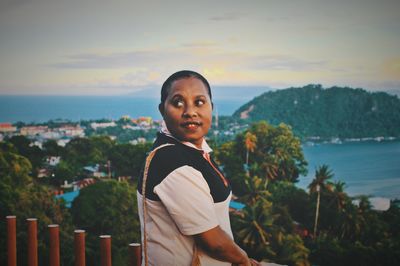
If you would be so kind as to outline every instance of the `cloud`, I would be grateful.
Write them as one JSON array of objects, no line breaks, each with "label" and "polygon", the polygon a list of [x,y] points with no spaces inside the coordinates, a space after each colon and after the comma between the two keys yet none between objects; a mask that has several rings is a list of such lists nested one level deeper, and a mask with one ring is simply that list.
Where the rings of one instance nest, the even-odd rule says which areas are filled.
[{"label": "cloud", "polygon": [[91,69],[142,68],[151,69],[156,71],[162,67],[170,70],[170,66],[201,69],[215,67],[223,67],[227,70],[240,71],[240,70],[275,71],[307,71],[320,70],[328,65],[327,61],[319,60],[306,60],[291,55],[267,54],[253,55],[248,53],[238,52],[226,52],[219,49],[217,43],[210,41],[196,41],[182,44],[181,48],[174,49],[152,50],[139,50],[126,52],[108,53],[84,53],[66,56],[64,61],[48,65],[51,67],[62,69]]},{"label": "cloud", "polygon": [[158,84],[161,77],[161,74],[158,72],[153,70],[143,69],[138,69],[138,70],[127,73],[123,75],[120,79],[123,82],[128,84],[132,84],[134,86],[141,86],[151,84]]},{"label": "cloud", "polygon": [[236,13],[230,12],[232,13],[226,13],[221,15],[215,16],[210,17],[209,19],[213,21],[232,21],[241,19],[243,16],[244,15],[240,13]]},{"label": "cloud", "polygon": [[32,0],[1,0],[0,3],[0,11],[2,11],[4,12],[10,9],[16,8],[23,5],[32,3],[34,1]]},{"label": "cloud", "polygon": [[130,68],[149,68],[153,69],[162,67],[169,68],[172,66],[178,66],[182,64],[186,65],[191,62],[190,67],[193,63],[193,61],[198,59],[193,51],[200,48],[194,46],[183,48],[184,49],[142,50],[125,52],[105,53],[84,53],[66,56],[63,61],[47,65],[50,67],[61,69],[107,69]]},{"label": "cloud", "polygon": [[182,44],[183,47],[196,48],[213,47],[217,46],[217,44],[216,42],[208,41],[193,41],[195,42],[186,43]]},{"label": "cloud", "polygon": [[288,55],[263,55],[261,56],[249,57],[247,61],[248,65],[246,66],[252,69],[265,70],[275,70],[296,71],[302,71],[319,70],[324,67],[328,66],[328,62],[323,60],[306,60],[292,56]]},{"label": "cloud", "polygon": [[381,68],[382,69],[381,72],[386,76],[390,78],[397,79],[399,79],[400,75],[400,58],[391,58],[384,61]]},{"label": "cloud", "polygon": [[113,68],[118,68],[140,66],[140,63],[157,59],[157,52],[153,51],[132,51],[134,52],[119,53],[101,54],[91,53],[71,55],[66,57],[67,61],[53,64],[49,66],[57,68],[97,69],[106,68],[106,69]]}]

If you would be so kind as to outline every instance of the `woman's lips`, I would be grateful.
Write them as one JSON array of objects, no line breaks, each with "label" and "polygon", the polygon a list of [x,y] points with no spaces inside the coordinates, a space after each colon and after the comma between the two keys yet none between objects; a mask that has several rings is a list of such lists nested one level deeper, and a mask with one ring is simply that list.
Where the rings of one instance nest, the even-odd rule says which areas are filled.
[{"label": "woman's lips", "polygon": [[195,130],[202,125],[202,123],[198,121],[187,121],[189,122],[185,122],[181,123],[181,126],[187,129],[191,130]]}]

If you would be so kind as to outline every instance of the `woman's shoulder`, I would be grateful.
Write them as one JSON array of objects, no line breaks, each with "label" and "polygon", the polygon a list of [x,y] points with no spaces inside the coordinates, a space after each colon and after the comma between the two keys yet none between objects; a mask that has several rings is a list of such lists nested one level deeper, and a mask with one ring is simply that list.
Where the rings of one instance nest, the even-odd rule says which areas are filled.
[{"label": "woman's shoulder", "polygon": [[190,164],[191,158],[190,160],[191,155],[187,148],[181,143],[170,137],[160,134],[157,139],[153,146],[152,151],[155,152],[151,165],[152,166],[170,169],[175,169],[180,167],[184,165]]}]

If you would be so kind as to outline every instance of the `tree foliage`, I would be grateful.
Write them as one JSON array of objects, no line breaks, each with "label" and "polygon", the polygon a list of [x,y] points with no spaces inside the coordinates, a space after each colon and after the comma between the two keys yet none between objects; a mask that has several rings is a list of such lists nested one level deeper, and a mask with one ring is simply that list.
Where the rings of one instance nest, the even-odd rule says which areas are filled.
[{"label": "tree foliage", "polygon": [[[234,192],[239,195],[243,194],[245,186],[244,182],[247,170],[251,176],[257,176],[267,181],[284,180],[292,182],[296,182],[300,174],[306,174],[306,162],[302,150],[300,140],[294,136],[290,128],[283,124],[275,127],[263,121],[254,124],[246,131],[237,135],[234,141],[229,142],[222,144],[220,149],[216,151],[217,158],[223,166],[224,171],[231,181]],[[257,142],[252,147],[251,159],[248,165],[245,164],[249,145],[249,138],[245,136],[254,136],[252,142]],[[249,168],[245,169],[244,164]]]},{"label": "tree foliage", "polygon": [[143,162],[144,162],[147,152],[151,149],[151,143],[146,143],[144,144],[139,144],[135,145],[127,144],[118,144],[114,145],[110,152],[109,159],[110,157],[111,164],[116,176],[133,176],[135,179],[139,176]]},{"label": "tree foliage", "polygon": [[41,165],[45,154],[44,153],[39,147],[34,145],[32,146],[31,144],[31,140],[30,140],[24,136],[14,136],[8,141],[13,144],[19,154],[27,158],[30,162],[32,166],[31,170],[35,173]]},{"label": "tree foliage", "polygon": [[[63,248],[61,255],[61,260],[64,265],[70,265],[73,261],[70,255],[72,252],[73,230],[71,218],[63,203],[58,201],[53,198],[53,194],[45,187],[37,184],[29,174],[31,171],[31,164],[28,159],[18,154],[14,146],[6,143],[0,143],[0,213],[3,215],[13,215],[17,216],[17,225],[18,263],[22,265],[27,264],[26,258],[27,228],[26,218],[38,218],[38,242],[39,264],[44,265],[48,263],[48,232],[47,225],[52,224],[60,224],[60,244]],[[6,223],[2,222],[0,225],[0,242],[2,247],[6,247]],[[6,265],[6,249],[0,249],[0,265]]]},{"label": "tree foliage", "polygon": [[87,256],[89,265],[99,265],[99,235],[112,235],[112,248],[114,265],[124,265],[128,259],[128,245],[133,242],[140,242],[140,228],[137,210],[136,191],[135,187],[125,182],[118,182],[113,179],[108,181],[102,181],[81,190],[79,195],[73,202],[71,210],[74,223],[77,227],[86,230],[87,236]]},{"label": "tree foliage", "polygon": [[308,257],[309,251],[305,246],[302,239],[298,235],[294,234],[294,222],[286,207],[282,205],[276,204],[270,201],[272,195],[266,190],[265,183],[260,178],[256,177],[245,176],[245,183],[249,189],[239,200],[246,204],[240,215],[232,216],[232,221],[235,238],[250,256],[259,260],[264,260],[282,263],[288,265],[309,265]]},{"label": "tree foliage", "polygon": [[96,136],[89,138],[74,138],[65,146],[65,150],[64,154],[65,158],[69,163],[77,168],[82,168],[85,166],[100,163],[104,164],[107,163],[109,153],[113,147],[114,143],[108,136]]}]

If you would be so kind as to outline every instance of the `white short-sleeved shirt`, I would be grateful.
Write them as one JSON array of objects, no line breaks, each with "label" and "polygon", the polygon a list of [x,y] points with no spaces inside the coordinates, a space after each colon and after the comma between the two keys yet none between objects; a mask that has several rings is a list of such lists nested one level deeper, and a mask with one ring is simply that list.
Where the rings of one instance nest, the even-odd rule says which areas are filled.
[{"label": "white short-sleeved shirt", "polygon": [[[192,236],[209,230],[218,226],[233,238],[229,218],[229,204],[231,197],[231,188],[224,181],[219,170],[213,161],[207,161],[202,154],[211,150],[205,142],[201,151],[178,141],[164,134],[159,134],[154,146],[156,147],[165,143],[173,143],[174,145],[161,148],[156,153],[150,165],[146,188],[146,223],[147,249],[149,265],[190,265],[193,257],[194,240]],[[199,257],[202,265],[231,265],[228,263],[213,259],[200,250]],[[141,191],[141,180],[139,180],[137,198],[143,239],[143,199]]]}]

